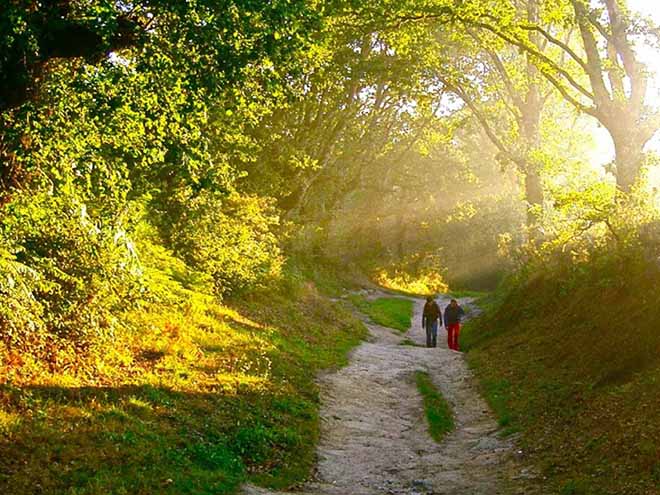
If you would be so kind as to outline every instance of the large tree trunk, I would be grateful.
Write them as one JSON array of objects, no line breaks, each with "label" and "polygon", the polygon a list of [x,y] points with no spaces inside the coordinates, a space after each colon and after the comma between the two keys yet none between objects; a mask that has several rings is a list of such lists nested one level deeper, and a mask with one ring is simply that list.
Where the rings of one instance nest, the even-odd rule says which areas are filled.
[{"label": "large tree trunk", "polygon": [[640,176],[640,172],[644,161],[644,155],[643,148],[650,137],[646,134],[628,126],[623,123],[618,124],[613,124],[608,128],[614,142],[615,150],[616,180],[618,189],[626,193],[630,192],[634,184]]},{"label": "large tree trunk", "polygon": [[637,60],[633,42],[628,36],[635,31],[629,20],[622,13],[622,7],[627,7],[626,0],[604,0],[609,19],[609,33],[604,35],[606,52],[601,56],[602,48],[598,42],[596,35],[600,30],[588,11],[588,3],[572,0],[585,51],[586,61],[584,68],[591,83],[593,107],[588,112],[600,121],[610,134],[615,146],[617,171],[616,176],[618,190],[628,193],[639,178],[644,159],[643,148],[659,126],[657,115],[649,112],[644,103],[648,85],[649,77],[644,65]]},{"label": "large tree trunk", "polygon": [[641,112],[632,107],[625,103],[610,103],[602,107],[599,120],[608,131],[613,141],[615,148],[616,180],[618,190],[626,193],[630,192],[632,188],[641,175],[640,173],[644,162],[644,147],[655,133],[656,125],[653,120],[642,122]]},{"label": "large tree trunk", "polygon": [[528,227],[532,227],[538,223],[538,211],[543,208],[544,195],[539,167],[531,158],[532,152],[540,146],[540,133],[539,128],[540,124],[541,106],[540,98],[537,84],[530,83],[526,103],[522,109],[521,129],[524,142],[524,162],[518,166],[524,174],[524,184],[525,198],[528,204],[527,223]]}]

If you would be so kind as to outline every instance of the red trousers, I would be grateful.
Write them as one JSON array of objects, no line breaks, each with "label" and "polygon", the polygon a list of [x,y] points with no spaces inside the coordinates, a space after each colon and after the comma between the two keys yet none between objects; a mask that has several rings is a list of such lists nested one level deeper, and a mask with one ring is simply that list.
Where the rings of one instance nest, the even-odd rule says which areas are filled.
[{"label": "red trousers", "polygon": [[458,341],[460,329],[460,323],[456,323],[447,325],[448,347],[449,349],[458,351],[459,349]]}]

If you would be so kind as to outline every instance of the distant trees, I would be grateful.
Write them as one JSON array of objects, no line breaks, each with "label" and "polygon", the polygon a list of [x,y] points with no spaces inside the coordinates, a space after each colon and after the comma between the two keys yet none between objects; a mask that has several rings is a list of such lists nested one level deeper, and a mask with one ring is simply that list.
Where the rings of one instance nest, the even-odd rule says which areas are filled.
[{"label": "distant trees", "polygon": [[[494,174],[496,159],[515,163],[534,226],[545,195],[541,174],[553,151],[540,137],[549,115],[546,98],[560,98],[601,121],[610,131],[617,147],[617,179],[621,190],[629,190],[641,167],[643,146],[657,127],[656,117],[644,103],[648,76],[633,50],[638,27],[620,2],[603,0],[599,9],[581,0],[494,2],[440,0],[404,3],[395,0],[331,3],[279,0],[269,2],[144,0],[134,2],[12,1],[0,13],[0,291],[9,303],[0,314],[0,328],[62,336],[92,333],[109,325],[124,301],[137,301],[146,294],[140,249],[169,248],[193,270],[212,281],[216,294],[223,296],[261,284],[281,270],[284,239],[311,238],[308,244],[351,260],[358,257],[413,260],[416,267],[437,261],[450,236],[459,237],[477,253],[496,252],[498,236],[520,219],[513,175]],[[452,189],[454,185],[479,197],[473,202]],[[509,203],[496,191],[507,191]]]},{"label": "distant trees", "polygon": [[[458,57],[458,66],[448,63],[452,70],[447,73],[446,67],[439,67],[437,77],[448,89],[459,97],[473,114],[499,152],[501,161],[513,163],[522,178],[522,189],[528,206],[527,225],[534,229],[543,210],[544,193],[541,175],[543,163],[539,158],[542,146],[540,135],[543,108],[550,95],[547,86],[539,76],[538,70],[530,54],[521,59],[511,47],[487,31],[467,25],[458,51],[467,53]],[[516,16],[532,23],[540,23],[540,9],[538,0],[530,0],[516,4]],[[544,48],[537,32],[529,31],[527,42],[541,52]],[[464,73],[467,56],[471,57],[473,61]],[[452,33],[450,37],[457,39],[456,35]]]}]

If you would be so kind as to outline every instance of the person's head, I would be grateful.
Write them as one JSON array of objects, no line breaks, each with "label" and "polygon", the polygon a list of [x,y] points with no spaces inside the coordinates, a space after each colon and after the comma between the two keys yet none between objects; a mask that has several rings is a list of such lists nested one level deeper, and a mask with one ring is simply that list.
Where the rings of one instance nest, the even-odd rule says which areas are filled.
[{"label": "person's head", "polygon": [[451,299],[450,301],[450,305],[453,306],[457,306],[458,304],[457,300],[455,299]]},{"label": "person's head", "polygon": [[426,301],[430,303],[431,302],[433,301],[433,296],[429,295],[426,297]]}]

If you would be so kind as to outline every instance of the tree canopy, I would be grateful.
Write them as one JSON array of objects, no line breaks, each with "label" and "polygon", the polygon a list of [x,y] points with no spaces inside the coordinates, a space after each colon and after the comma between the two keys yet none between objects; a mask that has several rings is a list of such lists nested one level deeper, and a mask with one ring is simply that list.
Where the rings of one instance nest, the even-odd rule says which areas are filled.
[{"label": "tree canopy", "polygon": [[[149,298],[148,265],[141,253],[157,245],[169,250],[211,283],[218,297],[229,296],[278,278],[288,257],[323,256],[390,274],[402,269],[462,280],[482,262],[493,279],[516,263],[518,250],[531,238],[540,250],[566,242],[592,243],[597,231],[621,239],[612,216],[623,207],[614,196],[636,198],[654,158],[643,150],[659,125],[647,91],[650,76],[635,50],[658,33],[650,21],[631,12],[624,1],[433,1],[427,2],[173,1],[97,2],[22,0],[10,2],[0,15],[0,112],[0,196],[2,204],[2,290],[12,303],[0,317],[8,344],[23,342],[26,336],[96,334],[113,325],[119,306]],[[589,164],[590,118],[595,118],[611,135],[616,148],[615,166],[608,175]]]}]

